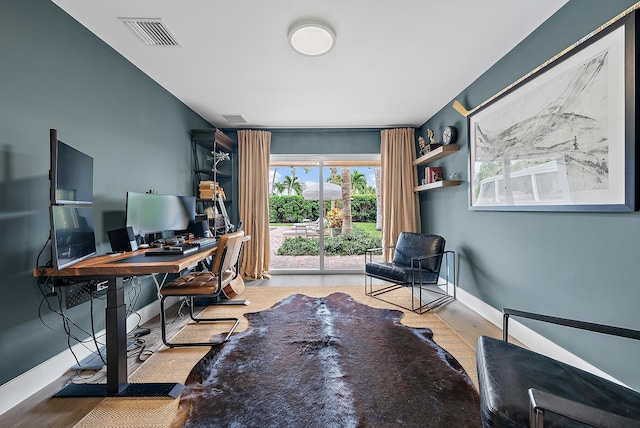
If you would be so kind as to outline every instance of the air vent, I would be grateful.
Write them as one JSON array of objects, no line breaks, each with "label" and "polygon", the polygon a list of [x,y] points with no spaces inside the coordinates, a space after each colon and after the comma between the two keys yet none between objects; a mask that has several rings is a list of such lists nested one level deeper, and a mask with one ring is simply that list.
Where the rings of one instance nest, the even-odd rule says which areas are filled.
[{"label": "air vent", "polygon": [[247,121],[242,114],[222,114],[220,115],[227,123],[232,124],[244,124],[248,123]]},{"label": "air vent", "polygon": [[180,44],[167,28],[161,19],[153,18],[117,18],[120,20],[132,30],[146,45],[153,46],[180,46]]}]

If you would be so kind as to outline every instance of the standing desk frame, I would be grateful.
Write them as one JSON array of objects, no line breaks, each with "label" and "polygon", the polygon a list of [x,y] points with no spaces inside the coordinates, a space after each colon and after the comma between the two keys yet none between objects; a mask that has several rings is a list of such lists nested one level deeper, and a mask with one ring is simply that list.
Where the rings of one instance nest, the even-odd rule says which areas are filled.
[{"label": "standing desk frame", "polygon": [[143,257],[147,249],[130,252],[114,256],[97,256],[77,263],[60,270],[56,270],[50,267],[39,267],[34,269],[34,277],[68,277],[80,279],[96,278],[108,280],[107,297],[107,305],[105,310],[107,371],[107,384],[69,384],[57,393],[53,397],[104,397],[108,396],[127,397],[168,397],[177,398],[185,387],[179,383],[128,383],[127,350],[126,312],[124,286],[124,278],[134,276],[162,273],[178,273],[203,261],[215,253],[217,246],[212,246],[176,260],[173,256]]}]

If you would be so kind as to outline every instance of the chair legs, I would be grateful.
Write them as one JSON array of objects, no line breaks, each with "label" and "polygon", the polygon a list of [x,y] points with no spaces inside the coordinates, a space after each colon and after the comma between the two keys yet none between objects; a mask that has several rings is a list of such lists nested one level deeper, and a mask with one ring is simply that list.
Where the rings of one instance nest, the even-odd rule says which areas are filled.
[{"label": "chair legs", "polygon": [[[421,314],[425,313],[437,307],[456,299],[455,260],[455,253],[452,251],[444,251],[444,283],[422,283],[416,280],[415,275],[411,282],[407,283],[394,283],[385,278],[365,273],[365,294],[396,306]],[[392,294],[386,294],[402,288],[408,288],[411,294],[411,304],[403,303],[404,295],[396,299],[392,298]],[[373,279],[379,279],[387,283],[374,288]],[[450,286],[452,290],[452,294],[450,294]]]},{"label": "chair legs", "polygon": [[169,342],[166,336],[167,335],[165,305],[165,299],[169,296],[162,296],[160,300],[161,335],[163,343],[170,348],[179,347],[208,346],[215,346],[226,342],[238,326],[240,321],[239,318],[230,317],[228,318],[199,318],[194,315],[193,310],[194,304],[193,297],[189,297],[189,313],[191,320],[197,323],[202,322],[209,322],[234,323],[223,340],[218,342],[184,342],[177,343],[173,342]]}]

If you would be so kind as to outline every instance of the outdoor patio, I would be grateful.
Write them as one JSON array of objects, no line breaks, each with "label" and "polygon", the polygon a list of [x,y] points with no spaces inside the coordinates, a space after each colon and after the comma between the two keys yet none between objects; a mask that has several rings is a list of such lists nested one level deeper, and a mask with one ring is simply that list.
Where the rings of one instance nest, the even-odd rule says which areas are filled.
[{"label": "outdoor patio", "polygon": [[[319,269],[319,256],[281,256],[277,255],[277,251],[286,237],[283,232],[291,230],[291,226],[279,226],[277,227],[272,227],[270,233],[271,255],[270,270],[276,270],[315,269]],[[325,270],[358,270],[363,271],[364,267],[364,255],[357,255],[353,256],[324,256],[324,266]]]}]

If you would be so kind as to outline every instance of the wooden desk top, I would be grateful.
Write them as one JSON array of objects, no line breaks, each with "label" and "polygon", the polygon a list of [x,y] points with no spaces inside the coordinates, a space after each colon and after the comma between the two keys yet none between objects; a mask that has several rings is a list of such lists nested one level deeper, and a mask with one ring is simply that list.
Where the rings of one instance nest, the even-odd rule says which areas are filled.
[{"label": "wooden desk top", "polygon": [[[143,249],[116,255],[104,255],[92,257],[69,266],[60,270],[56,270],[52,267],[36,267],[33,272],[34,277],[69,277],[92,276],[124,276],[160,273],[178,273],[215,253],[217,246],[213,246],[176,260],[174,256],[166,255],[142,258],[136,257],[152,249]],[[123,261],[132,257],[132,262]]]}]

